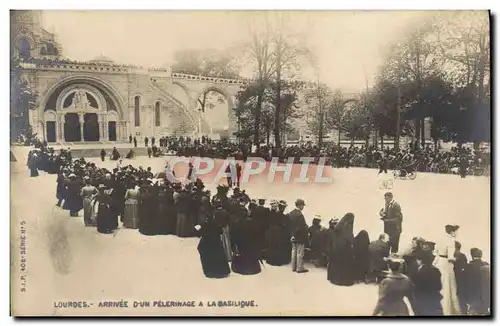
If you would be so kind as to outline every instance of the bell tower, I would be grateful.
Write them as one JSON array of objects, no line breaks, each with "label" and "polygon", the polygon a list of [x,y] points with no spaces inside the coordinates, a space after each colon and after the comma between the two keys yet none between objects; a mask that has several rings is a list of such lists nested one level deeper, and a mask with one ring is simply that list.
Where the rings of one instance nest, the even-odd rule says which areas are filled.
[{"label": "bell tower", "polygon": [[45,57],[54,59],[61,55],[61,48],[56,39],[54,34],[47,31],[43,28],[43,12],[38,10],[10,10],[10,24],[11,55],[24,59]]}]

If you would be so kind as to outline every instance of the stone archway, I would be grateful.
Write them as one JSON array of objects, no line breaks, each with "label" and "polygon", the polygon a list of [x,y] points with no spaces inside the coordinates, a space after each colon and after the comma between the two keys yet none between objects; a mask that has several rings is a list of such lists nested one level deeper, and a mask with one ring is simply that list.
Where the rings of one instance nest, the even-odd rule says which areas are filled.
[{"label": "stone archway", "polygon": [[[116,93],[105,84],[101,84],[94,78],[87,79],[83,77],[76,76],[64,79],[50,88],[46,95],[41,101],[40,111],[45,112],[55,112],[56,137],[56,141],[93,141],[108,140],[109,137],[108,112],[114,112],[114,140],[118,140],[126,134],[126,121],[121,120],[123,103]],[[46,126],[53,123],[47,120],[44,112],[42,120]],[[80,132],[80,138],[73,134],[76,129]],[[65,123],[68,123],[74,127],[73,129],[68,128]],[[78,116],[78,125],[73,114]],[[70,132],[70,136],[66,137],[66,132]],[[49,134],[45,132],[46,135],[45,140]]]},{"label": "stone archway", "polygon": [[[207,133],[207,130],[210,134],[214,133],[226,137],[230,136],[231,116],[233,105],[233,98],[225,88],[218,87],[217,85],[209,85],[196,95],[193,105],[195,110],[198,111],[199,117],[198,133]],[[222,104],[222,108],[217,109],[220,112],[214,113],[217,111],[211,111],[216,107]],[[216,115],[212,119],[210,116],[211,113]],[[217,122],[222,122],[222,124],[217,124]]]}]

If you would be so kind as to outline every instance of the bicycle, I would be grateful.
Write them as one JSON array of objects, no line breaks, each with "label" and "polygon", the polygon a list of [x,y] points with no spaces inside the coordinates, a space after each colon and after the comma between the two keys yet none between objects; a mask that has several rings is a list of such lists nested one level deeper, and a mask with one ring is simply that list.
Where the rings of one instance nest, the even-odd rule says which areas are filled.
[{"label": "bicycle", "polygon": [[393,173],[395,179],[399,178],[403,180],[407,178],[411,180],[415,180],[417,176],[417,174],[419,163],[415,164],[410,172],[409,172],[405,169],[401,168],[397,169],[394,170]]}]

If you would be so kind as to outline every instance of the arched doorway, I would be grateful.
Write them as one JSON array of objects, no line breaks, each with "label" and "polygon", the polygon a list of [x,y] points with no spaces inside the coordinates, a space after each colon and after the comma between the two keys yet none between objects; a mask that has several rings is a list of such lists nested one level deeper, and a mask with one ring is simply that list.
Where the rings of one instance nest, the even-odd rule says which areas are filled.
[{"label": "arched doorway", "polygon": [[[42,122],[43,127],[47,127],[47,121],[55,121],[56,138],[56,142],[63,141],[70,141],[74,142],[81,141],[99,141],[108,139],[108,123],[105,116],[110,112],[115,112],[116,116],[116,139],[120,137],[121,131],[126,125],[125,121],[122,121],[124,103],[114,89],[113,86],[95,77],[89,76],[77,76],[65,78],[53,86],[48,90],[47,94],[41,102],[44,109],[45,118]],[[54,112],[55,120],[47,119],[46,112]],[[46,129],[38,128],[37,132],[46,136]],[[78,122],[77,115],[80,120]]]},{"label": "arched doorway", "polygon": [[158,102],[156,102],[155,107],[154,117],[155,121],[155,127],[160,127],[161,125],[161,104],[158,100]]},{"label": "arched doorway", "polygon": [[114,111],[109,111],[107,116],[108,126],[108,140],[111,141],[116,141],[118,138],[118,129],[117,131],[118,126],[117,124],[118,116],[116,112]]},{"label": "arched doorway", "polygon": [[64,116],[64,137],[65,141],[70,142],[82,141],[81,140],[81,128],[79,116],[77,113],[66,113]]},{"label": "arched doorway", "polygon": [[46,141],[50,143],[51,142],[56,142],[56,122],[54,121],[47,121],[46,124]]},{"label": "arched doorway", "polygon": [[23,38],[19,40],[18,45],[19,56],[23,58],[30,58],[31,56],[31,50],[30,43],[25,39]]},{"label": "arched doorway", "polygon": [[83,125],[84,130],[83,134],[84,138],[84,141],[99,141],[99,128],[98,117],[96,113],[88,113],[84,114],[84,127]]},{"label": "arched doorway", "polygon": [[134,99],[134,125],[135,127],[139,127],[140,125],[140,98],[139,96],[135,96]]}]

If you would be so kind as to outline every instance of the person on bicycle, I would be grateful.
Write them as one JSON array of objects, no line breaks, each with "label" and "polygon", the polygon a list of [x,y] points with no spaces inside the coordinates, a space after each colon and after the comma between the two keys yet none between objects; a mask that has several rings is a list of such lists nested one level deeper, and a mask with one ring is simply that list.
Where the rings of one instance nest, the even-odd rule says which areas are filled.
[{"label": "person on bicycle", "polygon": [[401,158],[400,163],[400,177],[406,177],[407,172],[408,173],[412,173],[413,171],[414,165],[414,161],[412,155],[409,153],[407,153]]}]

